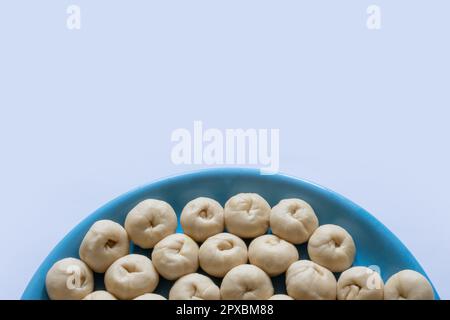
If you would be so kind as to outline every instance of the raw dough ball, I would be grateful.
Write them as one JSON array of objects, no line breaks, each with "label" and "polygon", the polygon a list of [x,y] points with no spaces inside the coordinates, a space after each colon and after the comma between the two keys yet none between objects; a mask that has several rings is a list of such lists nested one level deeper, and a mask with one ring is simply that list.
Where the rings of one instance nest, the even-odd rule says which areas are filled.
[{"label": "raw dough ball", "polygon": [[94,285],[93,273],[83,261],[73,258],[66,258],[56,262],[49,270],[46,276],[46,287],[48,295],[51,300],[80,300],[93,291]]},{"label": "raw dough ball", "polygon": [[247,262],[247,247],[244,241],[235,235],[228,233],[220,233],[209,238],[200,246],[199,253],[199,262],[202,269],[209,274],[216,277],[224,277],[227,272],[237,265],[246,264]]},{"label": "raw dough ball", "polygon": [[271,209],[266,200],[259,195],[254,193],[241,193],[232,197],[226,202],[224,210],[225,224],[227,231],[243,238],[252,238],[265,234],[269,226],[269,220]]},{"label": "raw dough ball", "polygon": [[337,283],[337,300],[383,300],[383,289],[384,285],[383,281],[378,273],[370,268],[362,267],[352,267],[341,274]]},{"label": "raw dough ball", "polygon": [[224,215],[222,206],[216,201],[212,199],[204,197],[199,197],[189,202],[184,208],[180,216],[180,220],[184,233],[193,239],[198,242],[202,242],[212,235],[214,235],[224,231]]},{"label": "raw dough ball", "polygon": [[308,253],[312,261],[313,261],[325,267],[333,272],[341,272],[349,268],[353,263],[356,251],[355,244],[350,234],[346,230],[339,226],[330,224],[323,225],[316,229],[316,230],[310,238],[308,244]]},{"label": "raw dough ball", "polygon": [[296,247],[290,243],[277,237],[276,235],[263,235],[255,239],[250,243],[248,253],[250,263],[260,268],[270,276],[276,276],[285,272],[291,264],[299,259],[299,254]]},{"label": "raw dough ball", "polygon": [[235,267],[228,272],[223,279],[220,289],[221,296],[223,300],[266,300],[273,296],[274,290],[270,277],[262,270],[254,265],[244,264]]},{"label": "raw dough ball", "polygon": [[89,294],[85,297],[84,296],[83,300],[116,300],[118,299],[108,292],[103,290],[98,290],[100,291],[95,291]]},{"label": "raw dough ball", "polygon": [[133,242],[142,248],[153,248],[155,244],[168,235],[175,233],[177,226],[177,217],[175,212],[169,204],[163,201],[154,199],[148,199],[141,202],[130,211],[127,216],[125,222],[125,228]]},{"label": "raw dough ball", "polygon": [[209,278],[203,275],[197,273],[193,273],[184,276],[178,279],[174,284],[170,291],[169,296],[169,300],[220,300],[220,291],[217,285]]},{"label": "raw dough ball", "polygon": [[424,276],[417,272],[412,270],[404,270],[395,274],[389,278],[384,287],[384,300],[434,300],[434,294],[432,286]]},{"label": "raw dough ball", "polygon": [[156,287],[159,281],[159,277],[150,259],[142,255],[136,254],[130,254],[119,259],[110,266],[105,274],[105,278],[104,278],[106,289],[118,298],[124,300],[132,299],[143,294],[152,292]]},{"label": "raw dough ball", "polygon": [[301,260],[293,263],[288,269],[286,275],[286,288],[289,295],[290,296],[297,300],[336,300],[336,293],[337,283],[333,273],[321,266],[309,260]]},{"label": "raw dough ball", "polygon": [[166,298],[158,294],[151,293],[147,293],[132,299],[135,300],[167,300]]},{"label": "raw dough ball", "polygon": [[110,220],[99,220],[93,224],[85,236],[80,246],[79,251],[80,258],[95,272],[104,273],[113,262],[129,253],[129,240],[126,230],[119,224]]},{"label": "raw dough ball", "polygon": [[301,244],[307,241],[315,230],[319,227],[319,221],[312,207],[306,202],[300,199],[285,199],[280,201],[277,205],[272,208],[270,219],[270,226],[273,234],[277,235],[277,236],[294,244]]},{"label": "raw dough ball", "polygon": [[196,272],[199,266],[198,255],[199,248],[196,242],[186,235],[177,233],[179,234],[173,234],[168,236],[156,244],[152,253],[152,259],[155,266],[160,275],[169,280],[174,280],[184,275]]},{"label": "raw dough ball", "polygon": [[294,300],[293,298],[287,295],[283,294],[278,294],[274,295],[267,300]]}]

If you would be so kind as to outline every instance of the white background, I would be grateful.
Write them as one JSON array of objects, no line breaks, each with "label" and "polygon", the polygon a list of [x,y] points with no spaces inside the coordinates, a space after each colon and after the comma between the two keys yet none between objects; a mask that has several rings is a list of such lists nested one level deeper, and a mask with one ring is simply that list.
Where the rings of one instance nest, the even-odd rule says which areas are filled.
[{"label": "white background", "polygon": [[[19,298],[31,276],[48,253],[69,230],[95,209],[114,197],[134,187],[168,175],[200,168],[202,166],[175,166],[170,159],[170,133],[178,127],[192,129],[194,120],[202,120],[206,128],[279,128],[281,137],[281,172],[311,180],[343,194],[371,212],[398,236],[418,259],[443,298],[450,298],[448,267],[450,261],[449,210],[449,115],[449,1],[376,1],[382,10],[382,30],[368,31],[366,9],[372,2],[360,1],[237,1],[192,1],[74,1],[7,1],[0,5],[0,141],[1,251],[0,298]],[[81,6],[83,27],[78,32],[66,29],[66,7],[73,2]]]}]

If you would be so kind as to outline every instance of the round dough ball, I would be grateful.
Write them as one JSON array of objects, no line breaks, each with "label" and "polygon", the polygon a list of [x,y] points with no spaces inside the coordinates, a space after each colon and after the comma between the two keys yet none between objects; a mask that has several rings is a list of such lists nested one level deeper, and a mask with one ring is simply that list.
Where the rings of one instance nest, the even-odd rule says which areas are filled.
[{"label": "round dough ball", "polygon": [[152,293],[148,293],[141,295],[133,299],[134,300],[167,300],[166,298],[161,295]]},{"label": "round dough ball", "polygon": [[290,243],[274,235],[269,234],[267,235],[263,235],[253,240],[249,245],[248,254],[250,263],[260,268],[267,273],[271,277],[279,275],[285,272],[291,264],[299,259],[299,254],[297,248]]},{"label": "round dough ball", "polygon": [[110,220],[99,220],[93,224],[86,234],[80,246],[79,251],[80,258],[95,272],[104,273],[113,262],[129,253],[129,240],[126,230],[119,224]]},{"label": "round dough ball", "polygon": [[411,270],[404,270],[395,274],[389,278],[384,287],[384,300],[434,300],[434,294],[433,289],[431,285],[425,277],[421,274],[415,271]]},{"label": "round dough ball", "polygon": [[276,294],[274,295],[267,300],[294,300],[293,298],[287,295],[283,294]]},{"label": "round dough ball", "polygon": [[160,275],[166,279],[170,280],[174,280],[184,275],[196,272],[199,266],[198,255],[199,248],[196,242],[186,235],[177,233],[179,234],[173,234],[168,236],[156,244],[152,253],[152,259],[155,266]]},{"label": "round dough ball", "polygon": [[309,260],[301,260],[293,263],[288,269],[286,275],[286,288],[289,295],[290,296],[297,300],[336,300],[337,282],[332,272],[321,266]]},{"label": "round dough ball", "polygon": [[181,213],[180,220],[184,233],[191,237],[193,239],[198,242],[202,242],[211,236],[224,231],[224,215],[222,206],[216,201],[212,199],[204,197],[199,197],[187,203]]},{"label": "round dough ball", "polygon": [[49,270],[46,276],[46,287],[48,295],[51,300],[80,300],[93,291],[94,283],[93,273],[83,261],[73,258],[66,258],[56,262]]},{"label": "round dough ball", "polygon": [[108,292],[104,290],[98,290],[100,291],[95,291],[89,294],[85,297],[84,296],[83,300],[116,300],[118,299]]},{"label": "round dough ball", "polygon": [[150,259],[142,255],[136,254],[130,254],[119,259],[110,266],[105,274],[105,278],[104,278],[106,289],[120,299],[125,300],[129,300],[146,293],[151,293],[156,287],[159,281],[159,277]]},{"label": "round dough ball", "polygon": [[140,247],[146,249],[154,247],[157,242],[158,242],[168,235],[175,233],[177,226],[177,217],[175,212],[169,204],[163,201],[154,199],[148,199],[141,202],[132,209],[128,214],[125,221],[125,228],[133,242]]},{"label": "round dough ball", "polygon": [[211,279],[206,276],[197,273],[193,273],[184,276],[178,279],[174,284],[169,293],[169,300],[220,300],[220,292],[219,288]]},{"label": "round dough ball", "polygon": [[319,225],[318,219],[312,207],[306,202],[300,199],[285,199],[280,201],[277,205],[272,208],[270,218],[270,226],[273,234],[277,235],[277,236],[294,244],[301,244],[306,242]]},{"label": "round dough ball", "polygon": [[352,267],[341,274],[337,283],[337,300],[383,300],[384,283],[379,274],[375,271],[366,267]]},{"label": "round dough ball", "polygon": [[223,300],[266,300],[273,296],[274,290],[270,277],[261,269],[253,265],[248,264],[244,264],[235,267],[228,272],[223,279],[220,289],[221,296]]},{"label": "round dough ball", "polygon": [[265,234],[269,226],[269,223],[271,208],[267,201],[259,195],[254,193],[241,193],[232,197],[226,202],[224,210],[225,224],[227,231],[243,238],[253,238]]},{"label": "round dough ball", "polygon": [[248,256],[247,255],[247,247],[244,241],[235,235],[228,233],[220,233],[209,238],[200,246],[199,253],[199,263],[201,268],[210,275],[217,277],[224,277],[227,272],[236,266],[247,263]]},{"label": "round dough ball", "polygon": [[309,240],[307,249],[311,260],[325,267],[333,272],[341,272],[349,268],[353,263],[356,252],[355,244],[352,237],[346,230],[339,226],[330,224],[329,224],[318,227]]}]

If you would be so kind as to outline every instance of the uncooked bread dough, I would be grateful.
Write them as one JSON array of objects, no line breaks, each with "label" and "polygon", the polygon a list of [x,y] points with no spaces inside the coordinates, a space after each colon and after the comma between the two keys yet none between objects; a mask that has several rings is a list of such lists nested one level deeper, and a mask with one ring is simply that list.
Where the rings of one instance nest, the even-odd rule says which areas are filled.
[{"label": "uncooked bread dough", "polygon": [[48,295],[51,300],[80,300],[93,291],[94,285],[93,273],[83,261],[73,258],[66,258],[56,262],[49,270],[46,276],[46,287]]},{"label": "uncooked bread dough", "polygon": [[325,267],[333,272],[341,272],[349,268],[353,263],[356,251],[355,244],[350,234],[346,230],[339,226],[330,224],[323,225],[316,229],[310,238],[308,244],[308,253],[312,261],[313,261]]},{"label": "uncooked bread dough", "polygon": [[142,248],[153,248],[160,240],[169,235],[175,233],[177,226],[177,217],[175,212],[169,204],[163,201],[154,199],[148,199],[141,202],[130,211],[127,216],[125,222],[125,228],[133,242]]},{"label": "uncooked bread dough", "polygon": [[248,259],[247,254],[247,247],[244,241],[235,235],[228,233],[220,233],[209,238],[200,246],[199,253],[199,263],[201,268],[210,275],[217,277],[224,277],[227,272],[237,265],[246,264]]},{"label": "uncooked bread dough", "polygon": [[126,230],[119,224],[110,220],[99,220],[93,224],[86,234],[80,246],[79,251],[80,258],[94,271],[100,273],[104,273],[113,262],[129,253],[129,240]]},{"label": "uncooked bread dough", "polygon": [[152,259],[155,266],[160,275],[166,279],[170,280],[174,280],[184,275],[196,272],[199,266],[198,255],[199,248],[196,242],[186,235],[177,233],[179,234],[173,234],[168,236],[156,244],[152,253]]},{"label": "uncooked bread dough", "polygon": [[389,278],[384,287],[384,300],[434,300],[434,294],[432,286],[424,276],[417,272],[412,270],[404,270],[395,274]]},{"label": "uncooked bread dough", "polygon": [[269,226],[269,223],[271,208],[267,201],[259,195],[255,193],[241,193],[232,197],[226,202],[224,210],[225,224],[227,231],[243,238],[253,238],[265,234]]},{"label": "uncooked bread dough", "polygon": [[83,300],[116,300],[118,299],[108,292],[104,290],[98,290],[100,291],[95,291],[89,294],[85,297],[84,296]]},{"label": "uncooked bread dough", "polygon": [[366,267],[352,267],[341,274],[337,283],[337,300],[383,300],[383,290],[384,284],[378,272]]},{"label": "uncooked bread dough", "polygon": [[276,276],[285,272],[291,264],[299,259],[299,254],[297,248],[292,244],[274,235],[268,235],[270,234],[260,236],[252,241],[249,246],[248,253],[250,263],[260,268],[270,276]]},{"label": "uncooked bread dough", "polygon": [[266,300],[273,296],[274,290],[270,277],[262,270],[254,265],[244,264],[235,267],[228,272],[223,279],[220,289],[221,296],[223,300]]},{"label": "uncooked bread dough", "polygon": [[170,291],[169,296],[169,300],[220,300],[220,292],[219,288],[211,279],[206,276],[197,273],[193,273],[184,276],[178,279],[174,284]]},{"label": "uncooked bread dough", "polygon": [[286,273],[286,288],[289,296],[290,296],[297,300],[336,300],[336,294],[337,282],[332,272],[321,266],[309,260],[302,260],[292,263]]},{"label": "uncooked bread dough", "polygon": [[318,219],[312,207],[306,202],[300,199],[294,199],[286,199],[282,200],[275,206],[272,209],[270,217],[270,226],[273,234],[277,235],[277,236],[294,244],[301,244],[307,241],[319,225]]},{"label": "uncooked bread dough", "polygon": [[267,300],[294,300],[293,298],[287,295],[283,294],[276,294],[274,295]]},{"label": "uncooked bread dough", "polygon": [[222,206],[216,201],[212,199],[204,197],[199,197],[187,203],[181,213],[180,220],[184,233],[193,239],[198,242],[203,242],[209,237],[224,231],[224,215]]},{"label": "uncooked bread dough", "polygon": [[159,277],[150,259],[140,254],[130,254],[115,261],[107,270],[104,278],[106,289],[116,297],[123,300],[129,300],[146,293],[151,293],[156,287],[159,281]]},{"label": "uncooked bread dough", "polygon": [[167,300],[166,298],[158,294],[152,293],[147,293],[132,299],[135,300]]}]

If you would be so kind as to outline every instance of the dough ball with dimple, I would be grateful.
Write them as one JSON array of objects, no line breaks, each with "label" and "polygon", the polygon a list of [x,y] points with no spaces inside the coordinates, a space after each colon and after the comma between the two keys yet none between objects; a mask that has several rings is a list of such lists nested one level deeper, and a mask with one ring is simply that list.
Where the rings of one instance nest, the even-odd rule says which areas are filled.
[{"label": "dough ball with dimple", "polygon": [[167,300],[166,298],[161,295],[153,293],[148,293],[141,295],[133,299],[134,300]]},{"label": "dough ball with dimple", "polygon": [[278,294],[274,295],[267,300],[294,300],[293,298],[287,295],[283,294]]},{"label": "dough ball with dimple", "polygon": [[336,300],[336,291],[337,285],[336,280],[332,272],[321,266],[309,260],[299,260],[301,261],[294,262],[288,269],[286,273],[286,287],[288,295],[297,300]]},{"label": "dough ball with dimple", "polygon": [[244,241],[235,235],[228,233],[220,233],[209,238],[200,246],[199,253],[199,263],[201,268],[210,275],[217,277],[224,277],[227,272],[237,265],[246,264],[248,259],[247,254],[247,247]]},{"label": "dough ball with dimple", "polygon": [[174,284],[169,293],[169,300],[220,300],[220,292],[219,288],[211,279],[206,276],[197,273],[193,273],[184,276],[178,279]]},{"label": "dough ball with dimple", "polygon": [[177,217],[175,212],[169,204],[163,201],[154,199],[148,199],[141,202],[132,209],[128,214],[125,221],[125,228],[133,242],[142,248],[153,248],[155,244],[168,235],[175,233],[177,226]]},{"label": "dough ball with dimple", "polygon": [[187,203],[183,210],[180,217],[180,222],[183,228],[183,232],[198,242],[202,242],[212,235],[214,235],[224,231],[224,215],[222,206],[216,201],[212,199],[204,197],[199,197]]},{"label": "dough ball with dimple", "polygon": [[431,285],[425,277],[421,274],[415,271],[411,270],[404,270],[395,274],[389,278],[384,287],[384,300],[434,300],[434,294],[433,289]]},{"label": "dough ball with dimple", "polygon": [[186,235],[184,234],[172,234],[157,243],[154,248],[152,254],[152,260],[157,270],[161,276],[169,280],[174,280],[184,275],[196,272],[199,266],[198,257],[199,248],[196,242]]},{"label": "dough ball with dimple", "polygon": [[271,208],[267,201],[259,195],[254,193],[241,193],[232,197],[226,202],[224,210],[225,224],[227,231],[243,238],[253,238],[265,234],[269,226],[269,223]]},{"label": "dough ball with dimple", "polygon": [[106,271],[107,269],[113,262],[129,253],[129,240],[126,230],[119,224],[110,220],[99,220],[93,224],[86,234],[80,246],[79,251],[80,258],[95,272],[102,273]]},{"label": "dough ball with dimple", "polygon": [[273,296],[274,290],[270,277],[262,270],[256,266],[248,264],[244,264],[235,267],[228,272],[223,279],[220,289],[222,300],[266,300]]},{"label": "dough ball with dimple", "polygon": [[366,267],[352,267],[341,274],[337,283],[337,300],[383,300],[383,291],[384,283],[379,274],[375,271]]},{"label": "dough ball with dimple", "polygon": [[299,254],[297,248],[292,244],[274,235],[268,235],[263,235],[253,240],[249,245],[248,254],[250,263],[257,266],[267,273],[270,276],[276,276],[285,272],[291,264],[299,259]]},{"label": "dough ball with dimple", "polygon": [[46,276],[46,287],[49,298],[53,300],[80,300],[93,291],[94,285],[93,273],[89,267],[81,260],[73,258],[66,258],[56,262],[49,270]]},{"label": "dough ball with dimple", "polygon": [[130,254],[119,259],[110,266],[105,274],[105,278],[104,278],[106,289],[116,297],[123,300],[129,300],[146,293],[151,293],[156,287],[159,281],[159,277],[150,259],[142,255],[136,254]]},{"label": "dough ball with dimple", "polygon": [[83,300],[116,300],[118,299],[108,292],[104,290],[98,290],[100,291],[95,291],[89,294],[85,297],[84,296]]},{"label": "dough ball with dimple", "polygon": [[318,219],[312,207],[306,202],[300,199],[285,199],[280,201],[277,205],[272,208],[270,218],[270,226],[273,234],[277,235],[277,236],[294,244],[301,244],[307,241],[319,225]]},{"label": "dough ball with dimple", "polygon": [[313,261],[325,267],[333,272],[341,272],[349,268],[353,263],[356,252],[355,244],[350,234],[346,230],[339,226],[330,224],[323,225],[316,229],[310,238],[308,244],[308,253],[312,261]]}]

